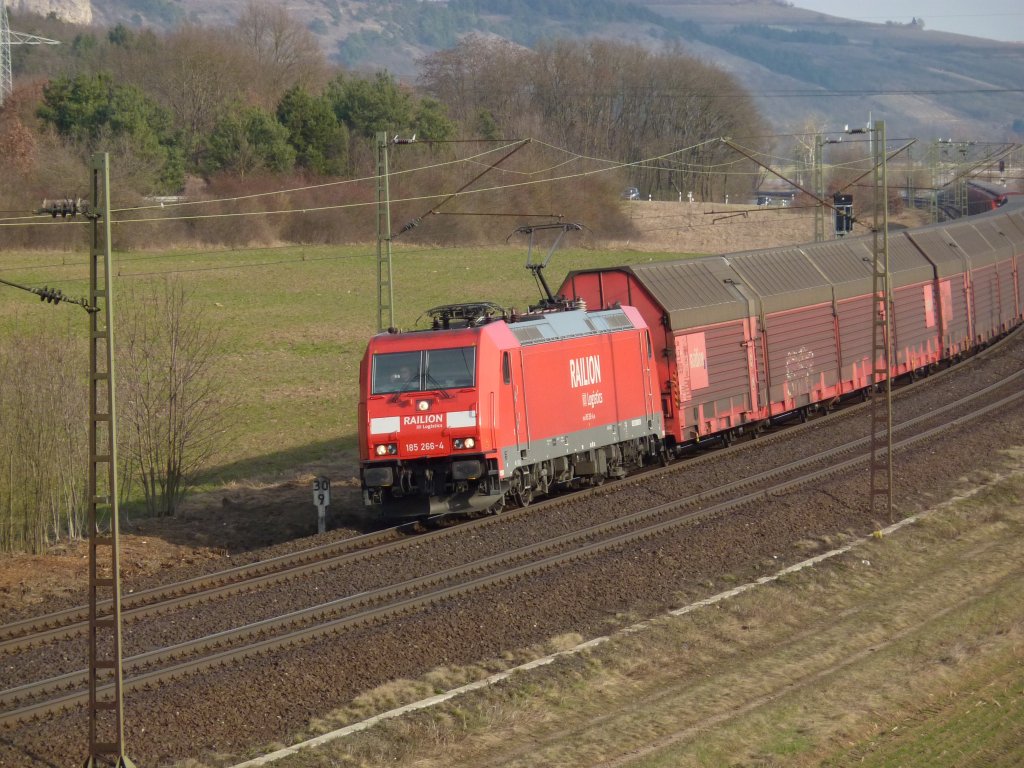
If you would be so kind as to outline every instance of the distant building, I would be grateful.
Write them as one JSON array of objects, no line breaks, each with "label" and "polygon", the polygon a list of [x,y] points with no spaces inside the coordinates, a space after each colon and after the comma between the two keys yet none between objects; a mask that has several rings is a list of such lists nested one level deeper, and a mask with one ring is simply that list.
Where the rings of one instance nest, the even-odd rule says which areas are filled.
[{"label": "distant building", "polygon": [[761,206],[789,206],[793,204],[796,193],[796,189],[788,190],[766,190],[762,189],[757,191],[756,196],[756,205]]},{"label": "distant building", "polygon": [[756,205],[761,206],[792,206],[798,192],[797,188],[791,184],[780,179],[772,178],[765,180],[755,192]]}]

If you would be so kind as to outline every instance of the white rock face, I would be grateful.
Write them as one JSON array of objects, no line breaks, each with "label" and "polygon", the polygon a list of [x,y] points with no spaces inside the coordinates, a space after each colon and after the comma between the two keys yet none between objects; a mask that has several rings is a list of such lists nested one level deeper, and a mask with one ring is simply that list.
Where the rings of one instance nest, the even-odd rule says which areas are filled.
[{"label": "white rock face", "polygon": [[47,16],[52,13],[56,18],[69,23],[87,25],[92,23],[93,15],[91,0],[7,0],[7,10]]}]

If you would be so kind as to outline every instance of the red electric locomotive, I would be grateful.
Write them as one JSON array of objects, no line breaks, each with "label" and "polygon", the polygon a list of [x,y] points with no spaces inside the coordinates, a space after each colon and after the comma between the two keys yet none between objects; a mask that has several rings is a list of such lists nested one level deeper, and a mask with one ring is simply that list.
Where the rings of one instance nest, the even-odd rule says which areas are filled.
[{"label": "red electric locomotive", "polygon": [[524,505],[554,487],[595,484],[623,474],[661,451],[663,429],[650,333],[638,312],[629,306],[588,313],[581,304],[549,301],[530,314],[516,318],[493,304],[457,304],[430,309],[434,327],[429,330],[381,333],[371,339],[360,368],[359,438],[364,501],[387,520],[418,518],[451,512],[496,511],[508,500]]}]

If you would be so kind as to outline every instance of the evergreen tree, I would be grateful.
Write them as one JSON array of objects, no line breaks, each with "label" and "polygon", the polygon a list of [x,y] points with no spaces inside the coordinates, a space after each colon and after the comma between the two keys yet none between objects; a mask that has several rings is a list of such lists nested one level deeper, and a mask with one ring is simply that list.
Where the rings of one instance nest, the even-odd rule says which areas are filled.
[{"label": "evergreen tree", "polygon": [[453,121],[449,119],[443,105],[435,99],[425,98],[417,104],[413,118],[413,127],[419,140],[445,141],[452,139],[456,134],[456,127]]},{"label": "evergreen tree", "polygon": [[278,173],[291,170],[296,160],[296,151],[289,143],[289,130],[270,115],[255,106],[238,111],[232,111],[217,123],[209,138],[204,168],[207,173],[223,170],[233,172],[243,177],[255,171],[264,170]]},{"label": "evergreen tree", "polygon": [[152,169],[148,185],[151,191],[176,191],[184,181],[184,161],[179,136],[173,129],[170,115],[140,89],[132,85],[117,86],[104,74],[57,78],[44,86],[42,102],[37,111],[39,117],[54,127],[63,138],[78,145],[84,156],[102,148],[100,143],[115,143],[119,150],[129,152],[138,161]]},{"label": "evergreen tree", "polygon": [[311,95],[303,88],[296,86],[285,93],[277,107],[277,118],[288,132],[288,140],[296,153],[296,165],[320,174],[329,175],[341,174],[346,170],[347,158],[348,130],[338,120],[327,99]]},{"label": "evergreen tree", "polygon": [[355,133],[367,138],[373,138],[380,130],[394,133],[407,131],[411,126],[413,111],[412,97],[402,89],[391,75],[381,71],[372,79],[345,79],[339,76],[330,83],[327,92],[337,118],[345,124]]}]

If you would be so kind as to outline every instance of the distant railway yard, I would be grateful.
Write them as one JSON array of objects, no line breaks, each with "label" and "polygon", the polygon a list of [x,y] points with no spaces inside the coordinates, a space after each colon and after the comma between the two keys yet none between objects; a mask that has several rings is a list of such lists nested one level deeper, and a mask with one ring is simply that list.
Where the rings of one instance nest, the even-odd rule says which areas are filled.
[{"label": "distant railway yard", "polygon": [[[219,574],[179,568],[137,584],[129,580],[125,595],[125,675],[128,742],[137,765],[164,765],[206,755],[216,763],[291,741],[311,723],[398,679],[421,679],[438,668],[476,669],[478,677],[529,658],[530,650],[566,633],[595,637],[759,576],[889,524],[867,504],[870,404],[849,403],[835,413],[721,449],[713,442],[677,464],[575,494],[463,523],[368,533],[338,529],[319,541],[302,540],[267,550],[260,562]],[[1017,333],[966,361],[905,388],[895,397],[895,505],[901,518],[950,497],[969,475],[998,468],[1002,449],[1019,445],[1023,416],[1024,337]],[[0,691],[0,764],[46,766],[77,760],[86,739],[81,702],[87,647],[77,595],[47,604],[48,618],[22,611],[2,616],[0,651],[7,691]]]}]

